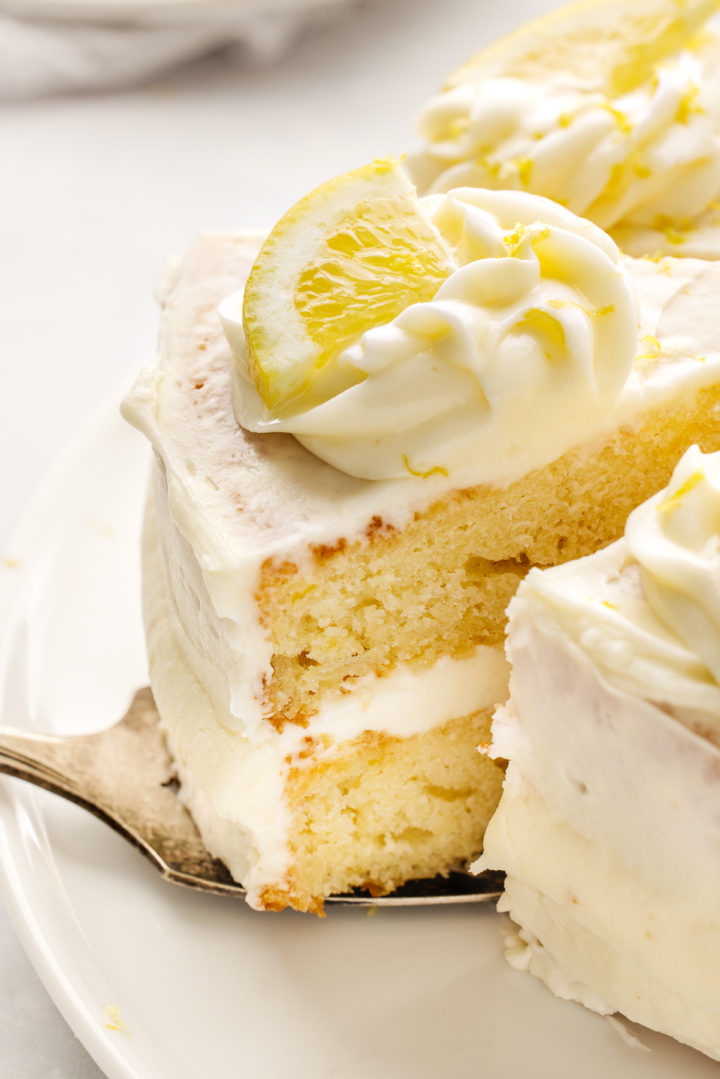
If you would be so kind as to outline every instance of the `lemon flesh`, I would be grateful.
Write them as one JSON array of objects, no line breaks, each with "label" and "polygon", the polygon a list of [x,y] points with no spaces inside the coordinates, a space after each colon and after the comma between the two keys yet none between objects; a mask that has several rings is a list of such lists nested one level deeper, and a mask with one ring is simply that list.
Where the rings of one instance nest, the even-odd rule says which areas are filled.
[{"label": "lemon flesh", "polygon": [[581,76],[592,74],[600,77],[613,95],[626,93],[640,85],[650,76],[655,65],[684,48],[720,8],[720,0],[622,0],[580,0],[534,20],[477,53],[447,79],[445,90],[471,80],[480,73],[530,78],[558,70]]},{"label": "lemon flesh", "polygon": [[379,161],[332,180],[318,188],[293,207],[276,225],[260,252],[247,281],[243,304],[248,370],[265,405],[276,415],[285,415],[297,408],[317,404],[363,376],[336,362],[343,351],[369,329],[388,323],[411,304],[430,300],[455,268],[451,253],[437,229],[422,212],[413,187],[395,161]]}]

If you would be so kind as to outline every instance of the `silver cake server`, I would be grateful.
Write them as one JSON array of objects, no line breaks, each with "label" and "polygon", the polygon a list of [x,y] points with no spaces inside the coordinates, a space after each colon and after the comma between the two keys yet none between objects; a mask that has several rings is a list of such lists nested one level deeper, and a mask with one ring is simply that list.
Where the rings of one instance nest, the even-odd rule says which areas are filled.
[{"label": "silver cake server", "polygon": [[[0,726],[0,772],[25,780],[68,799],[89,810],[139,848],[168,881],[217,894],[244,896],[244,889],[233,880],[223,863],[212,857],[205,848],[190,813],[176,794],[178,786],[150,688],[138,690],[126,715],[112,727],[96,734],[68,736],[37,734]],[[490,873],[478,876],[456,871],[445,878],[409,882],[390,895],[377,897],[361,892],[326,898],[326,903],[368,906],[410,906],[483,902],[497,899],[502,889],[502,874]]]}]

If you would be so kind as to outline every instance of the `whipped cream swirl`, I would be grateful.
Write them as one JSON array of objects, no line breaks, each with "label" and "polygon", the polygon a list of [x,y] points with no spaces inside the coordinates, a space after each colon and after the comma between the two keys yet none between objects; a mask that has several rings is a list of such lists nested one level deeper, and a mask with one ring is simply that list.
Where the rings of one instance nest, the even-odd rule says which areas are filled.
[{"label": "whipped cream swirl", "polygon": [[704,455],[695,445],[681,459],[666,490],[649,500],[630,515],[626,527],[626,538],[629,550],[641,568],[642,587],[646,599],[656,616],[709,670],[716,682],[720,684],[720,453]]},{"label": "whipped cream swirl", "polygon": [[681,243],[681,231],[714,205],[720,192],[720,34],[709,26],[694,45],[669,61],[657,64],[649,79],[629,92],[614,96],[607,90],[601,73],[584,75],[548,71],[544,79],[473,75],[430,100],[420,121],[425,145],[414,166],[415,179],[428,191],[445,191],[460,185],[527,190],[550,197],[607,229],[619,224],[669,230],[671,242]]},{"label": "whipped cream swirl", "polygon": [[[521,468],[541,467],[584,439],[589,429],[596,429],[622,391],[633,365],[637,339],[637,319],[632,292],[613,241],[597,227],[543,198],[524,193],[462,189],[423,200],[422,206],[451,248],[458,266],[430,301],[411,305],[390,323],[370,330],[340,355],[337,367],[351,371],[347,387],[326,401],[281,419],[271,414],[244,375],[242,361],[236,367],[235,412],[243,428],[258,432],[289,432],[320,458],[349,474],[370,479],[451,476],[458,481],[498,483]],[[236,354],[242,349],[241,295],[223,303],[224,330]]]}]

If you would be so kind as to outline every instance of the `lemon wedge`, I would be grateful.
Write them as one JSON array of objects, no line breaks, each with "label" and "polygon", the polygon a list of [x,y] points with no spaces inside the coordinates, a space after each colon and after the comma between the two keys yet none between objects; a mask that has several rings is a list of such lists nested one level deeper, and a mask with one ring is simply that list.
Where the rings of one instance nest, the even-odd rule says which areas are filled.
[{"label": "lemon wedge", "polygon": [[524,77],[543,76],[555,70],[586,76],[591,72],[599,77],[613,94],[627,93],[647,79],[654,65],[685,47],[708,19],[720,9],[720,0],[612,0],[581,0],[533,20],[478,53],[450,76],[445,85],[445,90],[472,80],[477,73]]},{"label": "lemon wedge", "polygon": [[368,329],[388,323],[412,303],[430,300],[455,268],[452,255],[440,233],[422,211],[414,189],[395,160],[380,160],[324,183],[296,204],[275,226],[260,251],[247,282],[242,306],[249,372],[264,403],[276,415],[288,414],[296,407],[319,403],[363,376],[337,364],[339,355]]}]

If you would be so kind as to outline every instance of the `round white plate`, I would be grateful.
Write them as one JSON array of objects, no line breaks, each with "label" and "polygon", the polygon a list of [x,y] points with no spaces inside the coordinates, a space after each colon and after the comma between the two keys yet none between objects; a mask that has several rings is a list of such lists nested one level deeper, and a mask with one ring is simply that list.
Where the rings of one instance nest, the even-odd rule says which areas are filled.
[{"label": "round white plate", "polygon": [[[509,925],[488,906],[426,910],[329,910],[326,920],[291,913],[259,915],[237,900],[204,896],[169,885],[121,838],[79,808],[6,777],[0,781],[0,862],[7,905],[31,959],[67,1020],[110,1079],[270,1079],[291,1074],[296,1079],[436,1079],[440,1076],[551,1079],[709,1079],[717,1076],[717,1064],[660,1036],[615,1024],[553,997],[538,981],[510,969],[503,960],[503,938]],[[139,604],[138,540],[148,455],[140,437],[121,423],[114,404],[80,437],[33,504],[0,572],[0,695],[4,724],[78,733],[108,725],[121,715],[145,671]]]}]

